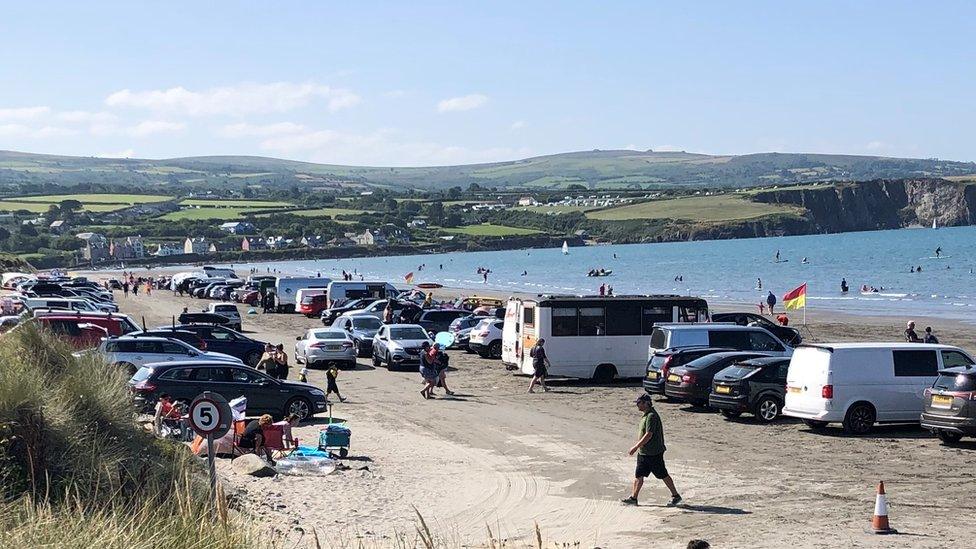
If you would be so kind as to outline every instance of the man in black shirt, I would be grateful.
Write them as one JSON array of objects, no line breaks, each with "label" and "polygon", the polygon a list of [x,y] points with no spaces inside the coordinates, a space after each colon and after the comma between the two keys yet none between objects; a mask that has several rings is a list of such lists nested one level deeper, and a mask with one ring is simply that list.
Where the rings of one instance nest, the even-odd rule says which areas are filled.
[{"label": "man in black shirt", "polygon": [[915,330],[915,321],[911,321],[907,323],[907,326],[905,332],[906,342],[921,343],[922,341],[918,336]]},{"label": "man in black shirt", "polygon": [[544,338],[540,338],[530,351],[530,355],[532,359],[534,371],[533,376],[528,391],[530,393],[534,393],[534,387],[538,382],[545,393],[549,391],[545,384],[545,379],[547,375],[547,369],[551,366],[544,347],[545,342]]},{"label": "man in black shirt", "polygon": [[239,447],[245,449],[253,449],[255,454],[259,454],[263,452],[266,458],[271,465],[275,465],[272,456],[271,450],[265,446],[262,428],[272,424],[272,417],[268,414],[264,414],[257,420],[253,420],[247,425],[238,442]]}]

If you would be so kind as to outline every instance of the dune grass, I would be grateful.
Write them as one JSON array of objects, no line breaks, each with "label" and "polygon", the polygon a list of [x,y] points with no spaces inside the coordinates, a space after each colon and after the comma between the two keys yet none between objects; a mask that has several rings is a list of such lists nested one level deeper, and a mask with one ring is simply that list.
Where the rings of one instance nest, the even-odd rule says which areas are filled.
[{"label": "dune grass", "polygon": [[651,201],[588,212],[587,217],[592,219],[605,220],[652,219],[680,219],[693,221],[712,222],[751,219],[773,214],[798,213],[798,208],[750,201],[736,195],[717,195],[715,196],[701,196]]}]

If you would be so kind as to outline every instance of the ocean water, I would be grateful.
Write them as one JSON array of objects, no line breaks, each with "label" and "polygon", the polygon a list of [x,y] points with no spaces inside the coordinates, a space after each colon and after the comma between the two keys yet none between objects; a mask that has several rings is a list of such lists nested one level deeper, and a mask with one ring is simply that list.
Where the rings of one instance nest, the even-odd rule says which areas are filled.
[{"label": "ocean water", "polygon": [[[520,250],[278,262],[272,266],[287,274],[337,276],[343,270],[363,273],[366,279],[403,283],[405,274],[414,272],[414,283],[434,282],[453,287],[532,293],[596,294],[601,283],[612,285],[615,294],[672,293],[701,296],[716,302],[760,303],[771,289],[780,301],[783,294],[804,282],[808,284],[807,307],[870,315],[925,315],[976,321],[976,226],[937,229],[914,229],[750,239],[579,247],[570,248],[568,256],[559,249]],[[610,277],[589,278],[587,272],[596,267],[614,271]],[[883,289],[880,293],[863,295],[860,289],[863,284]],[[238,271],[253,266],[264,272],[269,264],[234,264]],[[846,295],[840,292],[840,280],[845,277],[851,289]],[[476,271],[480,267],[491,269],[486,283]],[[942,246],[942,258],[935,258],[935,248]],[[922,267],[921,272],[910,273],[911,266]],[[773,261],[778,250],[782,262]]]}]

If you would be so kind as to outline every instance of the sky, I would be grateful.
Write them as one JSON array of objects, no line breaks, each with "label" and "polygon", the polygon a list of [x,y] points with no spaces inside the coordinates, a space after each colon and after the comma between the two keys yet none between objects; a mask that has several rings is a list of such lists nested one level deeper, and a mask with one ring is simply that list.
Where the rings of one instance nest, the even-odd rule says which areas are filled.
[{"label": "sky", "polygon": [[0,149],[85,156],[156,158],[226,154],[257,155],[335,164],[414,166],[487,162],[587,149],[683,150],[706,153],[813,152],[976,160],[972,129],[976,128],[976,2],[588,2],[426,1],[154,2],[27,2],[2,0],[0,24]]}]

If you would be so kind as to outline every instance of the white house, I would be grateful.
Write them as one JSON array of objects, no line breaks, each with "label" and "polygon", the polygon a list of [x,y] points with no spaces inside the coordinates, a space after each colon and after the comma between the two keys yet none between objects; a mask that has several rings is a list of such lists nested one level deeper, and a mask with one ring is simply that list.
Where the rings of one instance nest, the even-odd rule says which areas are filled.
[{"label": "white house", "polygon": [[206,238],[202,237],[195,237],[197,238],[188,237],[184,242],[184,254],[206,254],[209,248],[209,244]]}]

